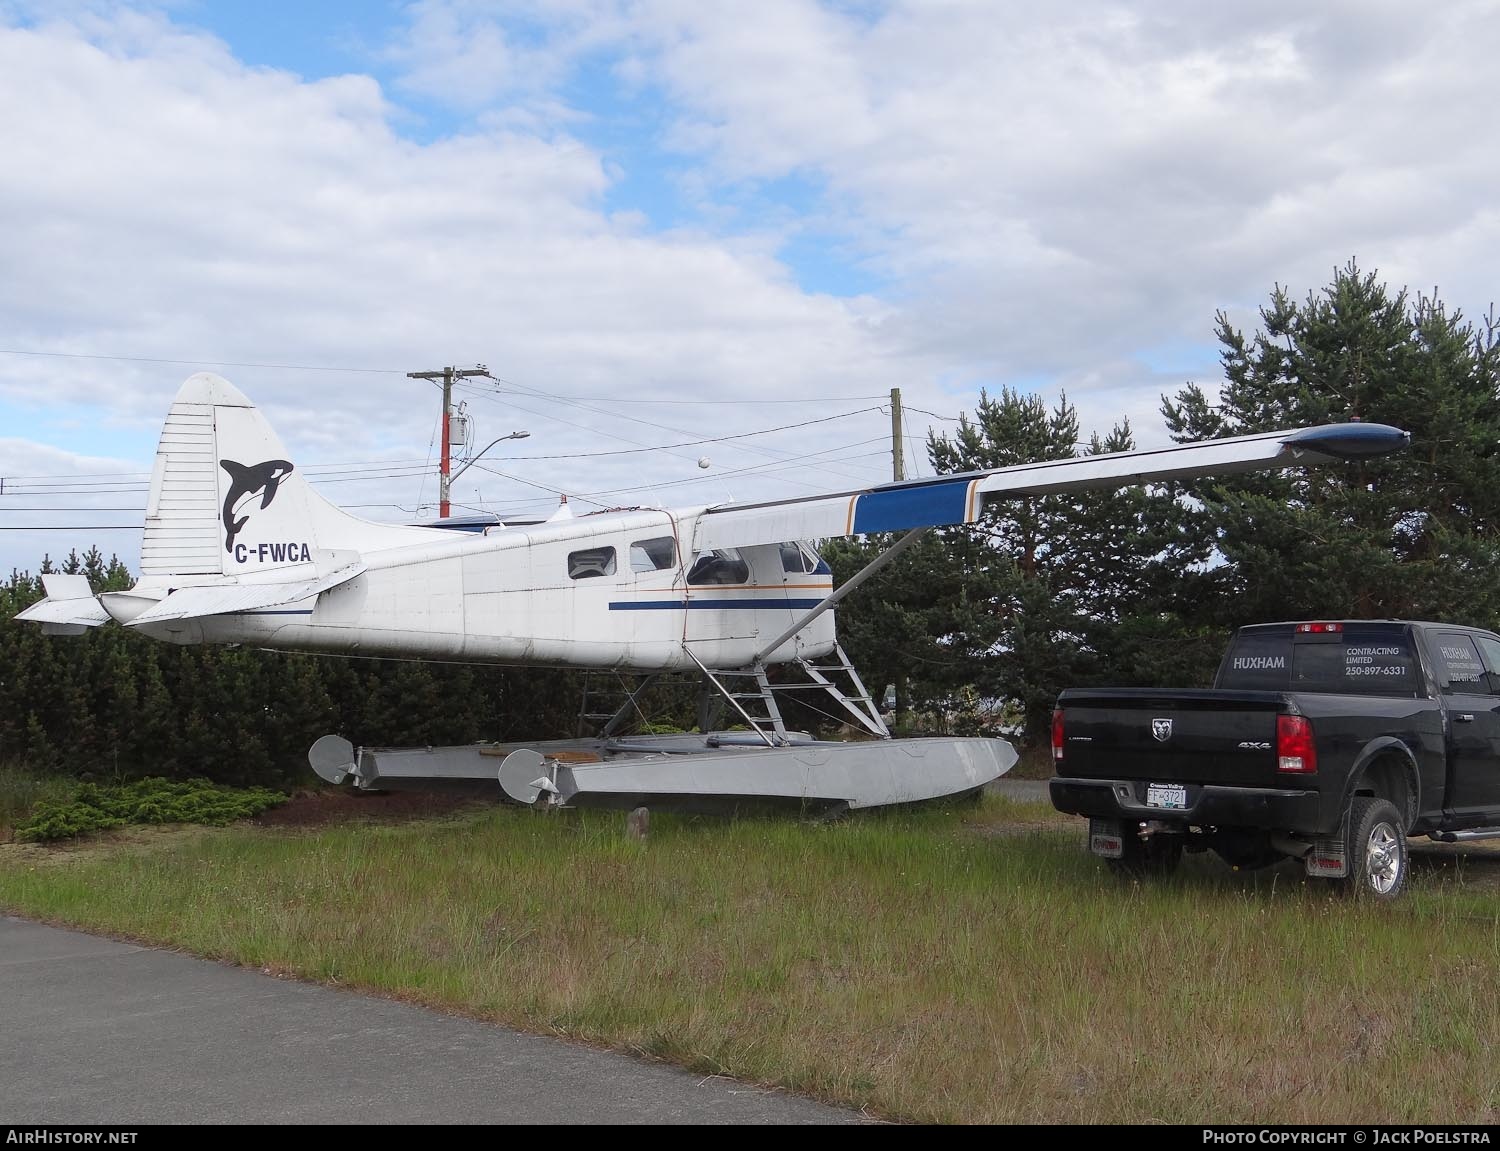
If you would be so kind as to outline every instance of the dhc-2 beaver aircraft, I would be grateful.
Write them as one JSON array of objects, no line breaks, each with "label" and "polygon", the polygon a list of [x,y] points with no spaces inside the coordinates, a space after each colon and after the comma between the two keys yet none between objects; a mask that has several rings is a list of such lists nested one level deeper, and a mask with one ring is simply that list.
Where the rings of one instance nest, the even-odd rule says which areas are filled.
[{"label": "dhc-2 beaver aircraft", "polygon": [[[837,642],[833,606],[932,527],[974,523],[996,501],[1172,479],[1352,460],[1396,451],[1410,435],[1389,425],[1346,423],[1038,463],[761,503],[614,511],[466,530],[369,522],[332,505],[314,490],[257,408],[227,380],[202,372],[187,379],[170,408],[153,465],[138,582],[128,591],[93,594],[83,576],[45,575],[47,597],[17,616],[64,635],[113,621],[157,639],[180,644],[219,643],[334,654],[584,668],[645,676],[591,742],[405,750],[360,748],[332,735],[318,741],[309,758],[324,777],[370,787],[436,779],[499,778],[505,793],[523,802],[631,805],[647,800],[765,799],[861,807],[938,797],[970,790],[1007,771],[1016,758],[1010,744],[994,739],[892,740],[877,707]],[[619,738],[647,686],[664,674],[686,672],[701,684],[699,736]],[[823,692],[874,740],[820,743],[786,729],[776,700],[783,692],[811,687]],[[905,534],[837,592],[814,544],[830,537],[897,532]],[[714,703],[732,708],[742,731],[711,733]]]}]

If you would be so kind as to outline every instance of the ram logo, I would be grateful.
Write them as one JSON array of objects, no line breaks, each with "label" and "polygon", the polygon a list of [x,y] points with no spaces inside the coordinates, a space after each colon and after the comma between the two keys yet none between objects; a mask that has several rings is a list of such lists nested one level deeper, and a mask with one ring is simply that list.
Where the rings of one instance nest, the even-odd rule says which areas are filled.
[{"label": "ram logo", "polygon": [[1160,742],[1166,742],[1171,738],[1173,729],[1173,718],[1154,718],[1151,722],[1151,728],[1154,738]]}]

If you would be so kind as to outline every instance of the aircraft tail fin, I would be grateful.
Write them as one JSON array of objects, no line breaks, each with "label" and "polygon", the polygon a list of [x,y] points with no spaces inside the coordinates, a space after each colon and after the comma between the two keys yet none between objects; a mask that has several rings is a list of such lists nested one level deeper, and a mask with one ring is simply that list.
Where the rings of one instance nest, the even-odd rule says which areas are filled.
[{"label": "aircraft tail fin", "polygon": [[320,496],[292,460],[263,414],[231,383],[212,373],[197,373],[184,382],[168,414],[153,467],[141,559],[142,581],[156,585],[183,577],[247,576],[265,572],[296,579],[349,566],[361,552],[432,540],[434,529],[372,523],[347,513]]}]

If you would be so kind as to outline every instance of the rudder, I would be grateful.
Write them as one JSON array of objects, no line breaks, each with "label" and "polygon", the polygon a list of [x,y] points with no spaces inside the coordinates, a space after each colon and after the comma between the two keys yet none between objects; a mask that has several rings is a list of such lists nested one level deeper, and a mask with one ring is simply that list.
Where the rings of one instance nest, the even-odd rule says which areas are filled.
[{"label": "rudder", "polygon": [[319,496],[294,464],[262,413],[233,385],[213,373],[197,373],[184,382],[168,414],[154,463],[142,550],[142,581],[152,583],[192,576],[238,576],[310,565],[324,567],[332,553],[347,554],[432,540],[444,534],[421,528],[371,523],[343,511]]}]

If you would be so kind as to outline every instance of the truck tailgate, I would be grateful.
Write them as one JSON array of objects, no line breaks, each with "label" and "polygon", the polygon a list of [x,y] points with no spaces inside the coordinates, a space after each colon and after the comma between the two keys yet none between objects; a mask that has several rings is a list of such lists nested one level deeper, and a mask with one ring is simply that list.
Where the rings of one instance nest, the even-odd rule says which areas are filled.
[{"label": "truck tailgate", "polygon": [[1055,773],[1061,777],[1235,785],[1251,787],[1285,786],[1285,777],[1277,775],[1277,715],[1288,707],[1280,692],[1119,689],[1096,691],[1075,689],[1063,692],[1058,705],[1062,713],[1062,758],[1055,761]]}]

